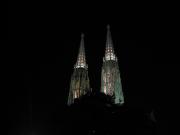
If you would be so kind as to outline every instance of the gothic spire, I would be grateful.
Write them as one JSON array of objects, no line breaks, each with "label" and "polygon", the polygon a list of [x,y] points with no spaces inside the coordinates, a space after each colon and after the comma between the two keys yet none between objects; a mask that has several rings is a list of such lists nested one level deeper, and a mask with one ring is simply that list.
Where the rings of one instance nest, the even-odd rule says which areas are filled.
[{"label": "gothic spire", "polygon": [[79,51],[77,61],[75,67],[76,68],[81,68],[79,67],[86,68],[87,68],[86,60],[85,55],[84,41],[84,35],[82,32],[81,37],[81,39]]},{"label": "gothic spire", "polygon": [[115,56],[114,51],[112,39],[110,29],[110,25],[107,25],[107,36],[106,43],[105,56],[105,60],[115,60]]},{"label": "gothic spire", "polygon": [[108,24],[107,29],[107,37],[106,42],[105,57],[103,59],[103,63],[101,75],[101,92],[105,93],[107,95],[113,96],[113,102],[120,105],[124,103],[124,99],[122,90],[122,86],[121,82],[120,73],[118,65],[118,61],[116,56],[115,55],[113,45],[112,39],[111,36],[110,27]]}]

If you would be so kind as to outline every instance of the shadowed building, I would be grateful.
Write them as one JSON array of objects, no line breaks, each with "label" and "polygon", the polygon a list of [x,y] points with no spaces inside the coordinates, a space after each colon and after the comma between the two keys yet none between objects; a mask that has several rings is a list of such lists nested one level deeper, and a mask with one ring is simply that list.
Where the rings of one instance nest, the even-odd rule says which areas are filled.
[{"label": "shadowed building", "polygon": [[103,63],[101,75],[101,92],[106,93],[104,94],[112,96],[115,104],[122,104],[124,103],[124,99],[122,90],[122,86],[121,82],[120,73],[118,65],[118,60],[114,52],[113,44],[110,31],[110,27],[108,24],[107,29],[107,38],[106,42],[105,57],[103,59]]},{"label": "shadowed building", "polygon": [[90,86],[88,74],[88,65],[86,63],[85,51],[84,44],[84,34],[82,34],[81,37],[81,41],[80,45],[79,52],[76,64],[74,66],[74,71],[71,77],[70,89],[69,94],[68,101],[68,105],[72,104],[74,103],[74,99],[78,98],[85,94],[90,90]]}]

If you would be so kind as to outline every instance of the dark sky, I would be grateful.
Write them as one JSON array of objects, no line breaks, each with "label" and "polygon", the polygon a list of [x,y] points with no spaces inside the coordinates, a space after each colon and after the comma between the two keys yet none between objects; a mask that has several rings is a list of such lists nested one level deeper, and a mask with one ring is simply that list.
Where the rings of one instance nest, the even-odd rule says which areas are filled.
[{"label": "dark sky", "polygon": [[[73,29],[67,30],[67,36],[65,37],[61,35],[56,40],[51,34],[47,41],[36,43],[32,43],[35,45],[30,45],[24,50],[25,56],[23,59],[24,65],[25,88],[32,88],[33,96],[37,102],[43,102],[43,100],[54,103],[56,101],[61,104],[64,104],[66,101],[69,88],[70,78],[73,70],[73,66],[76,62],[80,39],[80,34],[82,30],[85,34],[85,44],[86,50],[87,62],[89,66],[89,73],[90,81],[91,85],[94,90],[100,90],[100,79],[101,73],[102,59],[104,55],[105,44],[106,38],[106,23],[98,26],[92,26],[83,28],[79,26],[79,30]],[[133,93],[137,96],[143,96],[145,90],[143,89],[148,89],[144,83],[149,83],[151,79],[148,72],[151,72],[151,48],[147,47],[142,47],[138,46],[136,40],[130,39],[122,39],[120,29],[115,25],[111,24],[112,39],[113,37],[115,51],[119,60],[119,65],[122,76],[123,85],[124,89],[131,89],[128,91],[124,90],[125,93]],[[54,98],[55,95],[58,98]],[[41,35],[43,39],[44,36]]]},{"label": "dark sky", "polygon": [[[153,95],[151,88],[151,68],[152,64],[151,57],[151,48],[147,47],[140,47],[135,39],[125,39],[121,37],[121,27],[112,23],[107,22],[105,23],[94,25],[90,24],[89,28],[87,23],[83,24],[84,23],[77,24],[70,27],[68,25],[64,25],[65,28],[60,28],[59,31],[62,29],[67,32],[59,34],[59,36],[52,34],[49,34],[55,30],[49,30],[44,33],[42,32],[40,36],[41,41],[31,41],[24,51],[25,54],[23,59],[24,77],[24,85],[22,90],[19,94],[23,96],[19,102],[21,107],[22,104],[28,111],[29,116],[32,112],[32,119],[34,124],[38,124],[37,129],[40,130],[39,124],[44,126],[50,125],[53,126],[53,114],[57,114],[57,110],[61,110],[66,103],[69,89],[71,75],[73,71],[73,66],[76,62],[80,41],[80,35],[83,31],[85,35],[85,43],[87,62],[89,66],[89,71],[90,83],[93,90],[100,91],[100,83],[102,60],[104,53],[106,37],[106,25],[108,23],[111,25],[111,29],[114,46],[115,51],[119,60],[119,64],[122,80],[124,93],[126,102],[134,107],[138,106],[146,108],[151,105],[153,106],[154,101],[150,101]],[[47,38],[49,40],[42,40]]]},{"label": "dark sky", "polygon": [[[148,32],[153,26],[150,20],[137,17],[135,12],[121,9],[122,5],[117,8],[112,8],[108,10],[104,7],[102,11],[98,5],[95,9],[90,10],[80,6],[75,7],[72,5],[66,8],[62,8],[63,5],[59,6],[54,3],[33,3],[27,4],[17,13],[11,12],[10,26],[10,37],[18,44],[15,48],[17,49],[16,54],[17,57],[11,59],[17,59],[15,66],[20,72],[13,71],[17,75],[13,77],[15,81],[14,89],[11,93],[11,98],[9,110],[9,119],[11,119],[13,128],[15,126],[20,133],[22,128],[24,133],[32,128],[32,123],[34,123],[34,132],[43,133],[41,129],[43,129],[48,125],[53,127],[54,121],[54,114],[56,114],[57,110],[63,113],[63,107],[66,103],[69,89],[70,79],[73,69],[73,65],[75,64],[80,43],[80,36],[82,32],[85,34],[85,44],[87,63],[89,67],[89,75],[91,87],[98,91],[100,88],[100,81],[102,61],[104,54],[106,35],[106,25],[110,23],[115,52],[118,58],[125,100],[129,106],[147,108],[158,108],[158,98],[162,94],[158,89],[162,87],[159,83],[163,84],[163,81],[157,80],[163,76],[166,69],[161,68],[164,66],[157,66],[157,64],[162,59],[156,59],[157,63],[155,65],[151,44],[149,45],[152,40],[152,31]],[[13,24],[13,20],[16,20]]]}]

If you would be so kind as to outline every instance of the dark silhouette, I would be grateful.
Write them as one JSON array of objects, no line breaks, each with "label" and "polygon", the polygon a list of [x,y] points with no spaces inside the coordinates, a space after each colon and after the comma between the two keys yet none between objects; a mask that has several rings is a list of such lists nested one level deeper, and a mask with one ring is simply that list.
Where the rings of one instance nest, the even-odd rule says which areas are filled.
[{"label": "dark silhouette", "polygon": [[133,108],[129,107],[125,104],[121,106],[116,105],[111,103],[113,102],[112,97],[108,96],[103,93],[98,92],[98,93],[92,92],[94,93],[88,93],[80,98],[79,99],[75,99],[74,104],[73,104],[67,108],[66,116],[64,125],[65,127],[65,131],[63,131],[67,134],[81,134],[88,135],[93,134],[112,135],[119,134],[124,135],[128,134],[141,135],[149,135],[157,133],[157,129],[155,121],[155,118],[151,119],[153,115],[151,111],[144,110],[143,108]]}]

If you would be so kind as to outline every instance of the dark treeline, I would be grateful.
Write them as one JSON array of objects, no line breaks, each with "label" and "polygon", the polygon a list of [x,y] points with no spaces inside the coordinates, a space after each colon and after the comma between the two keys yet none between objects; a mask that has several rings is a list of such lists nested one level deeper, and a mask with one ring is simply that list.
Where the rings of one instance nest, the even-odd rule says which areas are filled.
[{"label": "dark treeline", "polygon": [[124,135],[128,134],[141,135],[153,135],[157,133],[158,133],[158,127],[156,123],[157,122],[154,116],[154,113],[152,109],[148,109],[138,107],[138,108],[129,107],[125,104],[121,106],[116,105],[112,104],[111,100],[112,98],[102,93],[90,93],[92,94],[87,94],[82,97],[79,99],[75,100],[75,103],[65,109],[65,111],[64,116],[60,116],[63,117],[64,121],[63,122],[63,128],[60,129],[63,130],[63,133],[70,134],[82,134],[86,135],[95,134],[112,135],[119,134]]}]

